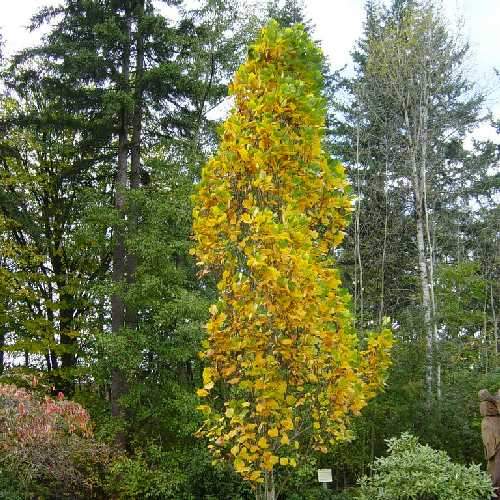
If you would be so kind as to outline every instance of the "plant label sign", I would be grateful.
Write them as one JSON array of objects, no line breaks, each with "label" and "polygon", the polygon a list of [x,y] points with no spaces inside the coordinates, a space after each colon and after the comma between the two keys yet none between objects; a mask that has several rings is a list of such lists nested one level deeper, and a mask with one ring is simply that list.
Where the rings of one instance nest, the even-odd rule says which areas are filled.
[{"label": "plant label sign", "polygon": [[318,481],[321,483],[328,483],[332,482],[332,473],[331,469],[318,469]]}]

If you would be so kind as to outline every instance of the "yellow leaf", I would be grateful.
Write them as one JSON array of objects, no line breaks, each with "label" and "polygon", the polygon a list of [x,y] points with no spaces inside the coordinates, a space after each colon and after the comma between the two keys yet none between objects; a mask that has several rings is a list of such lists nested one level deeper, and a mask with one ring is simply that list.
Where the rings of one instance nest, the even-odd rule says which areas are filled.
[{"label": "yellow leaf", "polygon": [[213,372],[211,368],[207,367],[205,367],[203,371],[202,377],[203,379],[203,384],[205,385],[211,382],[212,380],[212,376]]},{"label": "yellow leaf", "polygon": [[258,443],[257,443],[260,448],[265,449],[269,447],[268,443],[266,439],[267,438],[261,437],[258,441]]},{"label": "yellow leaf", "polygon": [[242,222],[249,224],[253,221],[252,220],[250,214],[247,212],[245,212],[241,217]]},{"label": "yellow leaf", "polygon": [[271,437],[277,437],[279,434],[279,432],[277,428],[272,428],[268,430],[268,435]]},{"label": "yellow leaf", "polygon": [[226,377],[230,375],[236,371],[236,366],[234,365],[232,365],[222,370],[223,375]]},{"label": "yellow leaf", "polygon": [[234,461],[234,467],[236,471],[240,473],[244,471],[246,469],[245,462],[242,460],[238,458],[237,457]]},{"label": "yellow leaf", "polygon": [[248,210],[252,208],[253,204],[253,199],[250,198],[246,198],[243,202],[242,204],[244,208]]},{"label": "yellow leaf", "polygon": [[244,148],[239,148],[238,151],[242,159],[242,160],[247,161],[249,157],[247,150]]},{"label": "yellow leaf", "polygon": [[279,463],[280,461],[280,465],[284,466],[288,465],[289,461],[289,459],[285,457],[281,457]]},{"label": "yellow leaf", "polygon": [[255,481],[259,479],[261,477],[262,473],[260,470],[255,470],[257,471],[253,471],[250,475],[249,478],[251,481]]},{"label": "yellow leaf", "polygon": [[197,395],[200,397],[206,397],[208,395],[208,391],[204,389],[198,389],[197,391]]},{"label": "yellow leaf", "polygon": [[289,444],[289,439],[287,435],[285,435],[287,434],[283,435],[280,441],[281,444],[285,445]]}]

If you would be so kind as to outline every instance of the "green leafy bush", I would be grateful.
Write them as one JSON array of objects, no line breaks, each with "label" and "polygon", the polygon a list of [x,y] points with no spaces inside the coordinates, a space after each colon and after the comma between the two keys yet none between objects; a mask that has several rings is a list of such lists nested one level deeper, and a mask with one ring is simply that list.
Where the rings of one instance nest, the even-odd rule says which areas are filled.
[{"label": "green leafy bush", "polygon": [[13,471],[5,470],[0,460],[0,500],[23,500],[24,498],[20,492],[22,491],[22,485],[18,481]]},{"label": "green leafy bush", "polygon": [[324,489],[321,485],[317,485],[313,487],[308,487],[304,489],[299,493],[286,494],[284,498],[288,500],[353,500],[356,498],[354,493],[348,492],[336,492],[329,489]]},{"label": "green leafy bush", "polygon": [[248,484],[244,484],[236,473],[226,464],[211,465],[212,460],[207,450],[200,442],[188,450],[180,448],[163,449],[159,446],[154,444],[146,444],[128,457],[124,456],[119,457],[110,468],[107,483],[107,491],[109,498],[130,499],[169,500],[248,500],[256,498]]},{"label": "green leafy bush", "polygon": [[389,456],[376,459],[372,468],[373,472],[372,477],[363,477],[360,482],[361,488],[360,500],[450,500],[454,499],[467,500],[486,500],[491,498],[493,491],[489,477],[478,465],[467,466],[453,463],[445,452],[435,450],[428,446],[420,444],[417,438],[405,432],[401,437],[387,440],[389,452]]}]

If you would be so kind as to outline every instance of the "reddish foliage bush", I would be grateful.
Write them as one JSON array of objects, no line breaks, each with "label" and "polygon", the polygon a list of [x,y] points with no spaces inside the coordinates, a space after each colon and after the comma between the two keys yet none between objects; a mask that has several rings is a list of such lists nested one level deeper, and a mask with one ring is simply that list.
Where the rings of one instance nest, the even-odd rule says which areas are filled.
[{"label": "reddish foliage bush", "polygon": [[56,400],[46,396],[42,401],[26,390],[12,385],[0,384],[0,422],[2,434],[6,432],[10,438],[22,444],[26,444],[32,439],[45,435],[51,435],[58,432],[74,433],[84,437],[92,437],[92,432],[89,415],[81,405],[64,399],[61,392]]},{"label": "reddish foliage bush", "polygon": [[46,396],[42,398],[16,386],[0,384],[0,468],[16,477],[24,495],[31,497],[37,495],[50,498],[98,498],[103,496],[102,485],[107,468],[113,459],[111,450],[105,445],[96,441],[93,437],[90,417],[81,405],[64,399],[62,393],[55,399]]}]

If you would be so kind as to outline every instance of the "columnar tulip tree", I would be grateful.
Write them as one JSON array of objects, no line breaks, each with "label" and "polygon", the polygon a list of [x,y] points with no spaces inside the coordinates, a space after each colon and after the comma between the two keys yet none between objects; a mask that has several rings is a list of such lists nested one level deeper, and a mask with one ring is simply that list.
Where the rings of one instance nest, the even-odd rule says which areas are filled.
[{"label": "columnar tulip tree", "polygon": [[349,439],[349,418],[360,411],[382,386],[388,365],[392,338],[388,330],[369,336],[362,349],[353,330],[349,309],[349,296],[341,287],[341,281],[333,257],[334,249],[341,243],[352,204],[343,167],[321,150],[325,121],[325,103],[321,95],[321,53],[300,25],[284,29],[272,21],[250,48],[248,59],[238,70],[229,89],[236,103],[222,130],[222,139],[218,152],[205,166],[197,193],[194,197],[194,252],[202,273],[214,272],[218,280],[219,301],[210,308],[211,317],[207,324],[208,338],[202,356],[207,364],[198,394],[206,403],[198,407],[207,417],[199,434],[208,438],[210,450],[216,459],[231,459],[237,472],[255,484],[264,482],[278,467],[296,467],[302,455],[311,448],[325,452],[334,443]]}]

